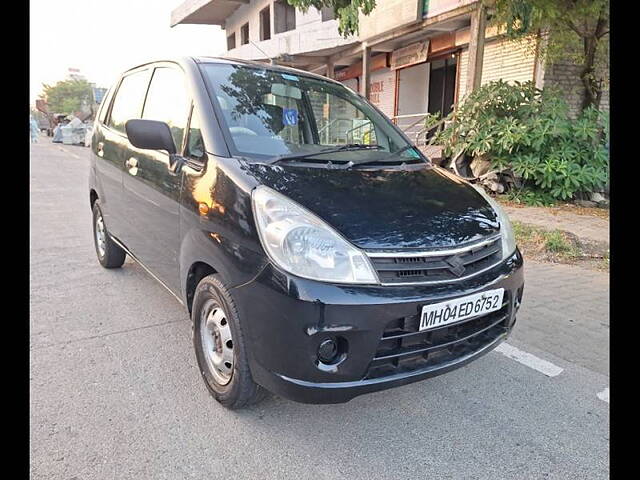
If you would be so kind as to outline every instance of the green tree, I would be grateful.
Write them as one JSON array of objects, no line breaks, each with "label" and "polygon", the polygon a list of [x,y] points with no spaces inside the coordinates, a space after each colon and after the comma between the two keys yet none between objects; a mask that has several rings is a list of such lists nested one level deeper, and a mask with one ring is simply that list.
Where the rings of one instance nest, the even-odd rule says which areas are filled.
[{"label": "green tree", "polygon": [[64,80],[57,82],[54,86],[43,84],[43,90],[40,97],[46,100],[49,107],[49,111],[53,113],[60,113],[71,114],[81,109],[82,105],[90,105],[92,98],[92,86],[85,80]]},{"label": "green tree", "polygon": [[580,77],[585,89],[582,107],[583,111],[590,107],[599,108],[602,93],[608,80],[608,66],[609,0],[482,0],[493,14],[492,21],[506,27],[506,35],[511,38],[518,38],[541,32],[545,34],[546,45],[541,52],[548,62],[560,59],[571,60],[582,66]]},{"label": "green tree", "polygon": [[376,0],[287,0],[288,3],[304,13],[312,6],[318,9],[326,8],[333,8],[334,13],[339,22],[339,33],[345,37],[359,33],[358,21],[359,11],[367,15],[376,7]]}]

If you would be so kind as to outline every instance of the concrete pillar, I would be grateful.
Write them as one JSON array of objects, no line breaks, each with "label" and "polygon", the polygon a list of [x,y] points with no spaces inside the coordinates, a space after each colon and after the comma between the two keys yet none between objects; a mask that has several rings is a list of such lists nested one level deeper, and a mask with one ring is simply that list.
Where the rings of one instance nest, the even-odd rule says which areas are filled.
[{"label": "concrete pillar", "polygon": [[546,62],[544,57],[542,53],[546,48],[548,44],[548,31],[544,30],[538,34],[535,54],[534,77],[535,87],[540,89],[544,88],[544,82]]},{"label": "concrete pillar", "polygon": [[482,2],[478,2],[476,9],[471,16],[469,47],[469,57],[466,94],[468,94],[480,87],[481,83],[484,51],[486,22],[486,9]]},{"label": "concrete pillar", "polygon": [[326,66],[326,74],[325,76],[332,79],[335,77],[334,67],[334,63],[330,60],[328,60]]},{"label": "concrete pillar", "polygon": [[363,42],[362,51],[362,74],[360,88],[360,92],[364,97],[368,99],[370,94],[370,74],[371,52],[371,47],[367,46],[367,44]]}]

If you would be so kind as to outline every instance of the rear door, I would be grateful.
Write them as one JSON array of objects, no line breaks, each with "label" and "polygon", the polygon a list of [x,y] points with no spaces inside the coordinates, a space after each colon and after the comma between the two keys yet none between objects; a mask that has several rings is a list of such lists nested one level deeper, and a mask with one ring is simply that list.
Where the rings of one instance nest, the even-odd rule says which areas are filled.
[{"label": "rear door", "polygon": [[[170,156],[166,151],[144,150],[131,146],[125,169],[123,182],[130,226],[129,246],[135,256],[174,292],[179,292],[179,282],[178,259],[180,242],[179,237],[179,203],[182,174],[170,172]],[[185,131],[190,103],[187,93],[184,71],[178,66],[170,63],[162,63],[154,67],[141,118],[162,121],[168,124],[172,133],[178,154],[182,156]]]},{"label": "rear door", "polygon": [[105,223],[110,233],[127,245],[127,236],[126,206],[123,189],[123,173],[129,147],[124,127],[125,122],[131,118],[139,118],[141,112],[150,74],[150,69],[141,69],[124,75],[116,90],[115,96],[92,143],[92,149],[96,156],[96,179],[98,186],[102,211]]}]

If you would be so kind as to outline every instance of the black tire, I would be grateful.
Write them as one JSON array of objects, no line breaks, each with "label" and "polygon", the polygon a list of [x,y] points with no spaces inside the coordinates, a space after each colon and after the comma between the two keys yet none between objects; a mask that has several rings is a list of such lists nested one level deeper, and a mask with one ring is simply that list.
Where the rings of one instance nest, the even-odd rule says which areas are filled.
[{"label": "black tire", "polygon": [[[198,285],[195,292],[192,309],[192,322],[194,347],[199,368],[204,381],[212,396],[225,407],[231,409],[239,409],[261,401],[266,396],[266,391],[254,381],[251,374],[247,357],[244,339],[238,313],[232,297],[217,275],[210,275],[203,278]],[[233,362],[229,382],[223,385],[217,379],[205,356],[204,350],[206,346],[202,338],[201,331],[203,324],[212,311],[218,308],[222,309],[231,332],[233,348]]]},{"label": "black tire", "polygon": [[[126,256],[126,252],[111,239],[106,228],[100,207],[99,200],[95,200],[92,210],[93,214],[93,233],[94,245],[99,262],[103,267],[108,269],[121,267],[124,263]],[[101,252],[97,233],[98,225],[98,221],[102,219],[104,244],[103,247],[104,251]]]}]

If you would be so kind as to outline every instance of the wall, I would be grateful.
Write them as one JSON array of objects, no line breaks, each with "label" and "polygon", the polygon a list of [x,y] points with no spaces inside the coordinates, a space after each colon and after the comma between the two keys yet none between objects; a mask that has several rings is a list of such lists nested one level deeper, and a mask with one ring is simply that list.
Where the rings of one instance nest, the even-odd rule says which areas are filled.
[{"label": "wall", "polygon": [[[296,29],[275,34],[273,0],[252,0],[250,4],[241,6],[228,18],[224,27],[226,37],[235,31],[237,36],[236,48],[226,52],[224,56],[243,59],[265,59],[264,51],[269,57],[276,57],[282,54],[303,54],[350,44],[357,42],[356,37],[342,38],[338,32],[338,20],[331,20],[322,22],[321,12],[312,7],[305,13],[296,10],[295,14],[296,22]],[[271,39],[260,42],[260,17],[259,12],[271,4],[270,12],[271,20]],[[249,21],[249,37],[251,41],[258,45],[259,49],[251,44],[240,45],[240,27]]]},{"label": "wall", "polygon": [[[584,87],[580,78],[581,66],[573,63],[564,61],[566,62],[557,62],[551,65],[546,65],[544,73],[544,87],[551,87],[559,89],[569,106],[569,115],[574,118],[577,117],[580,111],[584,95]],[[603,93],[600,105],[600,109],[609,112],[609,92],[607,88]]]},{"label": "wall", "polygon": [[422,18],[422,4],[421,0],[378,0],[376,7],[367,16],[359,12],[359,38],[361,42],[370,39],[394,29],[416,22]]}]

